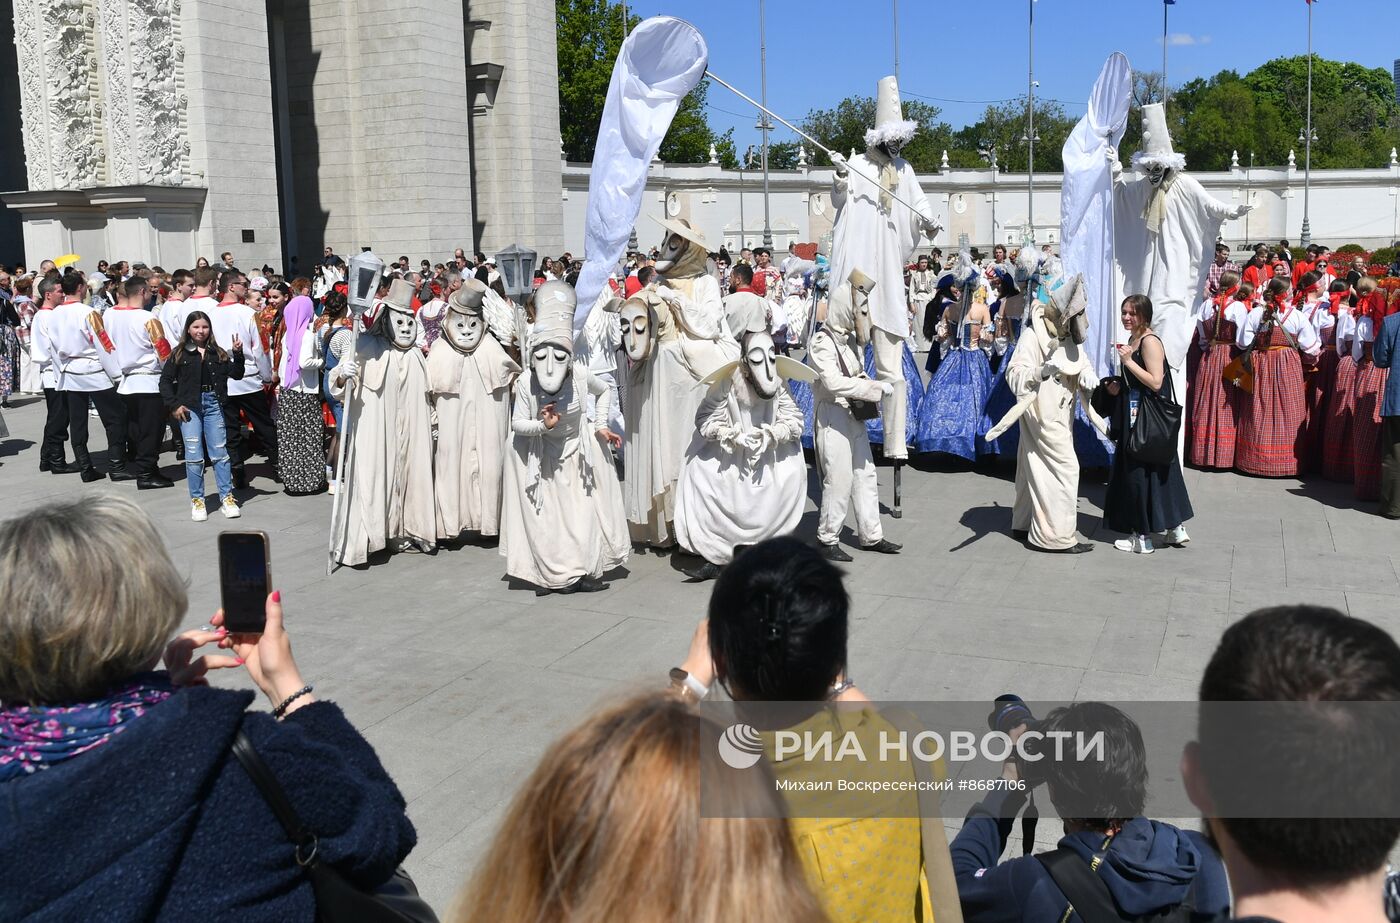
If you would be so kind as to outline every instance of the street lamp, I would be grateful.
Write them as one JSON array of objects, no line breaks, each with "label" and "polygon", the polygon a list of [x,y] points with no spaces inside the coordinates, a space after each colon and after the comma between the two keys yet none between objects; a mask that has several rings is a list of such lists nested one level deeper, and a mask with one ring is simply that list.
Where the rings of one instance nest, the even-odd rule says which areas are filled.
[{"label": "street lamp", "polygon": [[[1246,170],[1246,205],[1252,205],[1252,177],[1251,175],[1254,164],[1254,152],[1250,151],[1249,166]],[[1249,212],[1246,210],[1245,219],[1245,241],[1247,247],[1250,243],[1249,226]]]},{"label": "street lamp", "polygon": [[762,154],[764,217],[763,246],[770,248],[773,244],[770,222],[769,182],[769,133],[772,129],[767,113],[766,74],[765,0],[759,0],[760,61],[761,69],[761,100],[763,108],[757,127],[762,131]]},{"label": "street lamp", "polygon": [[997,241],[997,222],[996,218],[997,196],[996,184],[998,175],[997,148],[993,142],[983,141],[979,150],[979,154],[989,161],[992,173],[992,220],[993,246]]},{"label": "street lamp", "polygon": [[371,250],[366,250],[352,256],[348,261],[347,276],[347,302],[358,327],[361,326],[363,314],[372,307],[385,264]]},{"label": "street lamp", "polygon": [[1028,145],[1028,204],[1027,235],[1029,239],[1033,241],[1035,237],[1033,213],[1034,151],[1034,144],[1041,139],[1033,130],[1022,134],[1020,141]]},{"label": "street lamp", "polygon": [[[1301,242],[1304,247],[1309,246],[1311,235],[1309,213],[1311,145],[1319,139],[1315,131],[1309,127],[1301,131],[1297,140],[1305,145],[1305,187],[1304,212],[1301,235]],[[1309,110],[1308,118],[1309,126],[1311,121],[1311,114]]]},{"label": "street lamp", "polygon": [[522,304],[533,288],[533,277],[537,255],[536,251],[523,247],[516,243],[495,254],[497,268],[501,275],[502,284],[508,296],[518,304]]},{"label": "street lamp", "polygon": [[1029,240],[1034,241],[1034,212],[1033,195],[1034,173],[1034,144],[1037,139],[1034,128],[1034,91],[1036,84],[1034,77],[1034,8],[1035,0],[1028,0],[1028,88],[1027,127],[1023,139],[1028,145],[1028,229],[1027,236]]},{"label": "street lamp", "polygon": [[744,204],[745,178],[745,170],[751,167],[753,155],[753,145],[748,145],[739,164],[740,184],[740,204],[741,220],[739,248],[741,252],[747,246],[746,235],[746,224]]}]

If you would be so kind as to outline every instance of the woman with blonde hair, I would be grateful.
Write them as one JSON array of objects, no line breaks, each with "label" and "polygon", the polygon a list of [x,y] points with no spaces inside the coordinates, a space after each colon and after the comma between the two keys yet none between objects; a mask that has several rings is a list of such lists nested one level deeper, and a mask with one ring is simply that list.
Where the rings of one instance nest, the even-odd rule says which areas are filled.
[{"label": "woman with blonde hair", "polygon": [[725,803],[705,805],[710,817],[701,817],[702,775],[722,772],[718,766],[702,771],[702,760],[717,760],[714,742],[721,730],[672,694],[659,693],[640,696],[593,716],[554,744],[516,796],[487,855],[459,901],[453,919],[459,923],[645,923],[672,920],[700,923],[763,919],[764,923],[818,923],[827,919],[805,881],[803,867],[778,805],[773,779],[765,764],[724,776],[725,784],[705,792]]}]

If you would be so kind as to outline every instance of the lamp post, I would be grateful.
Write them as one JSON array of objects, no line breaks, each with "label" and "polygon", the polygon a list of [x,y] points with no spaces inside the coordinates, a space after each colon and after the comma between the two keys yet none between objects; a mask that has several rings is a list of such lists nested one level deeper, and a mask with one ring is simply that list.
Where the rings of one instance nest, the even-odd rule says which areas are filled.
[{"label": "lamp post", "polygon": [[[350,257],[347,266],[347,303],[352,316],[351,339],[346,354],[352,362],[355,358],[358,338],[364,327],[364,315],[372,307],[385,266],[384,262],[368,249]],[[349,483],[345,468],[352,423],[353,403],[348,392],[344,398],[339,437],[336,477],[341,485]],[[331,526],[329,532],[327,575],[331,574],[335,565],[335,555],[339,540],[346,527],[343,516],[345,508],[342,502],[346,490],[337,490],[333,504]],[[348,391],[359,387],[357,382],[350,385]]]},{"label": "lamp post", "polygon": [[1035,0],[1028,0],[1028,87],[1027,128],[1023,138],[1028,146],[1028,173],[1027,182],[1028,202],[1027,235],[1029,240],[1034,241],[1034,205],[1033,201],[1034,181],[1034,144],[1037,139],[1034,128],[1034,91],[1036,84],[1034,77],[1034,9]]},{"label": "lamp post", "polygon": [[899,44],[898,21],[898,0],[892,0],[892,28],[893,50],[894,54],[893,61],[893,74],[898,85],[899,81]]},{"label": "lamp post", "polygon": [[[1246,169],[1246,205],[1252,205],[1252,169],[1254,165],[1254,152],[1251,150],[1249,158],[1249,165]],[[1245,219],[1245,243],[1247,247],[1250,243],[1249,226],[1249,212],[1246,210]]]},{"label": "lamp post", "polygon": [[1312,127],[1312,23],[1313,3],[1309,0],[1307,5],[1308,25],[1307,97],[1306,102],[1306,123],[1304,131],[1299,140],[1305,142],[1305,186],[1304,213],[1301,232],[1301,245],[1306,248],[1310,243],[1311,234],[1309,214],[1311,147],[1316,135]]},{"label": "lamp post", "polygon": [[763,109],[757,126],[762,133],[762,155],[764,216],[763,245],[771,249],[773,242],[770,223],[769,179],[769,134],[772,129],[767,113],[766,74],[765,0],[759,0],[760,63],[761,67],[761,100]]},{"label": "lamp post", "polygon": [[998,175],[997,149],[995,144],[984,140],[978,153],[989,161],[992,173],[992,212],[991,221],[993,241],[993,247],[997,242],[997,222],[996,218],[997,196],[996,186]]},{"label": "lamp post", "polygon": [[537,256],[535,251],[515,243],[495,254],[498,270],[501,274],[502,284],[508,296],[518,305],[523,305],[525,299],[532,291],[532,285]]},{"label": "lamp post", "polygon": [[739,247],[741,251],[747,246],[746,237],[746,224],[744,204],[745,178],[745,171],[751,164],[753,153],[753,148],[751,144],[746,149],[739,164],[740,184],[740,202],[741,222]]}]

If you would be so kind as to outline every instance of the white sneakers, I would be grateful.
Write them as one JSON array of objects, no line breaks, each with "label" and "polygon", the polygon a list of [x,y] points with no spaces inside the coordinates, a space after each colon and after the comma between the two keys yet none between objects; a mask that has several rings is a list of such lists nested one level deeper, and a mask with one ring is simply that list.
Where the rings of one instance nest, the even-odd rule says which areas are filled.
[{"label": "white sneakers", "polygon": [[233,519],[241,517],[241,511],[238,505],[231,495],[223,499],[220,509],[225,518]]},{"label": "white sneakers", "polygon": [[1114,546],[1117,550],[1139,554],[1151,554],[1155,550],[1150,536],[1144,535],[1134,535],[1129,538],[1116,540]]},{"label": "white sneakers", "polygon": [[197,522],[207,521],[208,515],[203,498],[193,498],[191,501],[191,520]]},{"label": "white sneakers", "polygon": [[1176,547],[1182,547],[1191,540],[1184,527],[1180,525],[1175,528],[1167,531],[1164,535],[1163,540],[1164,544]]},{"label": "white sneakers", "polygon": [[[191,520],[197,522],[207,521],[208,513],[205,502],[202,498],[193,498],[191,502]],[[241,510],[233,497],[229,496],[220,503],[220,510],[225,518],[233,519],[241,517]]]}]

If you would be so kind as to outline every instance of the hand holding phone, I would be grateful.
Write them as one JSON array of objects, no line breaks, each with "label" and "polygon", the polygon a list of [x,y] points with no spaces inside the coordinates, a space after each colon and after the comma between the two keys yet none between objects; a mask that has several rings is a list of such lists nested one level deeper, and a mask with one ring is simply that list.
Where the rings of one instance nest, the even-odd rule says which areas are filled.
[{"label": "hand holding phone", "polygon": [[271,591],[270,570],[270,555],[267,534],[260,531],[227,531],[220,534],[218,539],[221,603],[223,614],[223,625],[231,634],[260,634],[264,631],[266,599]]}]

